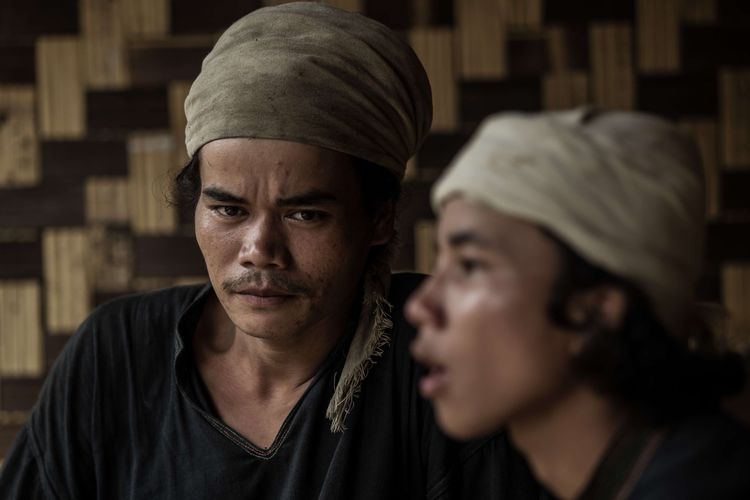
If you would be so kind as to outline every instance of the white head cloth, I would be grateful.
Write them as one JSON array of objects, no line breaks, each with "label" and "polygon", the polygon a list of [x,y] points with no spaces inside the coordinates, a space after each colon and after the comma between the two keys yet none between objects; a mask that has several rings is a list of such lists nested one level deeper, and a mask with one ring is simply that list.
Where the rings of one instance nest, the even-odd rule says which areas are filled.
[{"label": "white head cloth", "polygon": [[635,112],[598,112],[587,108],[570,111],[533,114],[500,114],[487,119],[469,143],[458,155],[432,192],[432,202],[436,213],[452,196],[462,196],[479,201],[498,211],[519,217],[548,229],[590,262],[633,282],[647,294],[657,315],[670,331],[679,335],[685,314],[692,303],[693,293],[702,262],[704,222],[704,196],[701,165],[696,145],[675,126],[659,118]]}]

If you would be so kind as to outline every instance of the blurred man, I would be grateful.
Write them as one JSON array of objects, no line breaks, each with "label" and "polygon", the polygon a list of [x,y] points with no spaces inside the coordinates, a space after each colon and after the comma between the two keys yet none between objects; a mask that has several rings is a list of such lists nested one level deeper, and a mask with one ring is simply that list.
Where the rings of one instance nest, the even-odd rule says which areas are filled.
[{"label": "blurred man", "polygon": [[41,399],[8,458],[0,482],[0,498],[269,499],[441,498],[448,496],[511,498],[538,498],[523,462],[502,436],[458,450],[437,431],[428,405],[417,396],[418,373],[407,352],[413,333],[403,320],[400,306],[419,280],[417,276],[390,276],[394,210],[406,161],[414,154],[429,129],[432,114],[429,84],[421,64],[408,46],[385,27],[362,16],[311,2],[259,9],[230,26],[207,57],[186,101],[186,141],[191,163],[176,177],[176,198],[194,208],[196,237],[206,262],[211,285],[177,288],[121,299],[97,309],[70,342],[47,380]]},{"label": "blurred man", "polygon": [[464,439],[486,435],[505,425],[542,484],[557,497],[596,499],[730,499],[750,498],[750,433],[718,410],[719,396],[740,387],[744,378],[738,358],[718,356],[710,346],[708,337],[690,321],[692,297],[702,258],[704,206],[700,164],[694,144],[671,124],[645,114],[581,110],[533,115],[501,115],[489,118],[433,189],[433,206],[440,215],[435,276],[427,280],[408,303],[407,316],[420,330],[412,352],[430,370],[420,383],[421,393],[433,401],[440,426],[450,435]]}]

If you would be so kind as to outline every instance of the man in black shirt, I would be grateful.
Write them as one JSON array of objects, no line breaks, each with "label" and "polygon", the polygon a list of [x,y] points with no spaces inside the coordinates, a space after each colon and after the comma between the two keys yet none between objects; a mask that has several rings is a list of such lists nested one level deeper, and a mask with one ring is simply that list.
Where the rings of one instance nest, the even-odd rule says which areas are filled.
[{"label": "man in black shirt", "polygon": [[0,498],[100,499],[271,498],[539,498],[524,463],[509,447],[504,435],[457,447],[435,428],[431,409],[416,393],[418,370],[407,354],[413,331],[402,321],[402,303],[420,279],[411,275],[391,276],[394,207],[406,163],[431,126],[431,95],[425,72],[411,49],[386,28],[366,18],[318,4],[299,3],[257,10],[230,27],[207,57],[186,101],[186,141],[191,161],[175,180],[177,199],[194,207],[196,236],[209,272],[210,285],[177,288],[120,299],[97,309],[69,343],[48,378],[40,400],[7,459],[0,482]]}]

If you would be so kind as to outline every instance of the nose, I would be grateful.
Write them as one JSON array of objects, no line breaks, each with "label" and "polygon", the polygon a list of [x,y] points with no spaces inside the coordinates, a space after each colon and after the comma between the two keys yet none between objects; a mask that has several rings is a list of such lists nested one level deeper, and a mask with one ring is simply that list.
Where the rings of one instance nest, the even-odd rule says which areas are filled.
[{"label": "nose", "polygon": [[287,246],[286,237],[281,227],[276,222],[272,216],[257,215],[248,221],[243,239],[239,257],[243,267],[251,267],[266,268],[270,267],[281,268],[287,267],[290,259],[290,255]]},{"label": "nose", "polygon": [[405,310],[406,319],[413,325],[418,328],[429,326],[438,328],[443,326],[445,320],[441,297],[441,278],[434,276],[426,279],[408,300]]}]

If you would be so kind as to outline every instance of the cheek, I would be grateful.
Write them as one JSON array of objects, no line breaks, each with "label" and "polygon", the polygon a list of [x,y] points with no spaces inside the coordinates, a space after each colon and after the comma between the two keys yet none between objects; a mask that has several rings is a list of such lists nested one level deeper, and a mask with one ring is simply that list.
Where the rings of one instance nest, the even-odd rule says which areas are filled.
[{"label": "cheek", "polygon": [[448,299],[448,329],[442,348],[451,376],[452,403],[456,412],[465,412],[469,422],[473,419],[477,428],[487,431],[502,424],[510,417],[535,401],[546,398],[567,376],[568,356],[563,337],[548,323],[542,301],[528,303],[509,296],[468,291]]},{"label": "cheek", "polygon": [[241,243],[241,239],[236,232],[220,230],[209,219],[210,215],[196,211],[195,222],[195,234],[197,243],[203,255],[209,273],[213,274],[220,266],[225,265],[238,255]]}]

